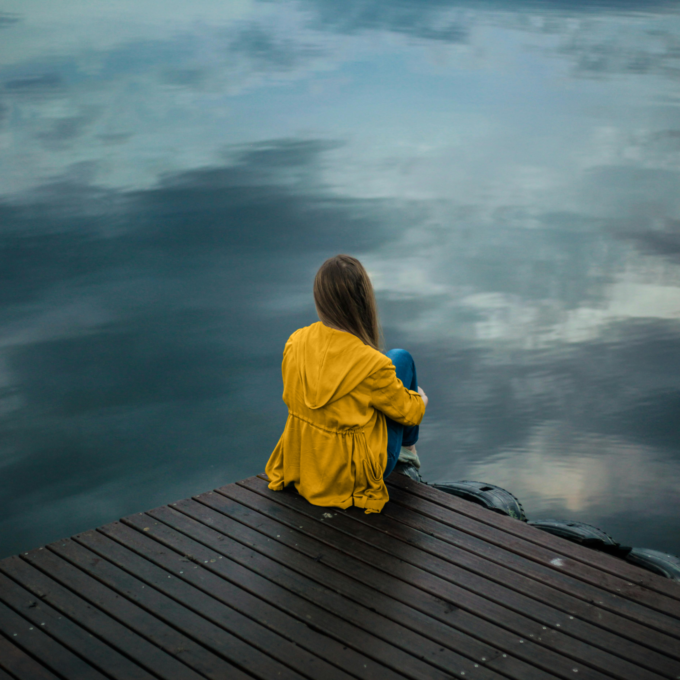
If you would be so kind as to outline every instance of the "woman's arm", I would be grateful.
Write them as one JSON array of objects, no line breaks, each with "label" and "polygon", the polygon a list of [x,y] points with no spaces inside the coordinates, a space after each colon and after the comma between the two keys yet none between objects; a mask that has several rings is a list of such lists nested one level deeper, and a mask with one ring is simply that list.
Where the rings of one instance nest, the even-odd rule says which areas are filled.
[{"label": "woman's arm", "polygon": [[404,387],[402,381],[397,378],[393,364],[377,370],[371,377],[373,381],[371,388],[371,405],[393,420],[406,426],[414,426],[420,424],[425,412],[427,397],[420,387],[417,393]]}]

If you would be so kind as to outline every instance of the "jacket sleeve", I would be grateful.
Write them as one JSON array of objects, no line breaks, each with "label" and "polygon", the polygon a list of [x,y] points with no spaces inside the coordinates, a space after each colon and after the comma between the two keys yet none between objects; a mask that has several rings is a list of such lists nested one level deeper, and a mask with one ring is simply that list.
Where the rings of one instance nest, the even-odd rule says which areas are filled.
[{"label": "jacket sleeve", "polygon": [[425,412],[425,404],[419,393],[405,388],[401,380],[397,377],[395,368],[390,361],[390,366],[385,366],[372,374],[371,405],[393,420],[406,426],[414,426],[420,424]]}]

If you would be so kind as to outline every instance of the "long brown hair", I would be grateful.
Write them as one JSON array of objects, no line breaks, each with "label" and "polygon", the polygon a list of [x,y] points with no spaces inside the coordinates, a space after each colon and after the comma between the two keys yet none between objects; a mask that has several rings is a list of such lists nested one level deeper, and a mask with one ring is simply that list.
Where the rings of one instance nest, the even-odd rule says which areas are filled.
[{"label": "long brown hair", "polygon": [[381,331],[373,287],[367,272],[358,259],[341,253],[326,260],[319,269],[314,280],[313,293],[318,315],[323,323],[348,332],[358,337],[366,344],[377,350],[381,350]]}]

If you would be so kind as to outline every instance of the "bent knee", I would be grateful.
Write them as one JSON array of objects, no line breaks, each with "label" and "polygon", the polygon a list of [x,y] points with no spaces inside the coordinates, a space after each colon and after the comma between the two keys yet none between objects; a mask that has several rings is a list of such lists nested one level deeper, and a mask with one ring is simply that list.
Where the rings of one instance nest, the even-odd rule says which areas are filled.
[{"label": "bent knee", "polygon": [[392,361],[399,374],[399,369],[406,370],[410,370],[415,367],[415,364],[412,355],[407,350],[401,349],[392,349],[385,353]]},{"label": "bent knee", "polygon": [[408,350],[396,348],[390,350],[385,353],[389,358],[395,359],[408,360],[413,361],[412,356]]}]

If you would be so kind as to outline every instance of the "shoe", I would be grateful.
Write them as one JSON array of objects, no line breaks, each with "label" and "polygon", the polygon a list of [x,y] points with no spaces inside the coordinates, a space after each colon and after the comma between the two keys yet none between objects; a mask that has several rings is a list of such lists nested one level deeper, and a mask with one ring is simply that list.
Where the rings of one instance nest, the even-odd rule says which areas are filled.
[{"label": "shoe", "polygon": [[417,482],[422,482],[422,478],[417,468],[413,464],[409,463],[398,461],[394,469],[394,472],[407,476]]},{"label": "shoe", "polygon": [[418,455],[416,451],[402,446],[399,454],[398,462],[412,464],[415,468],[420,469],[421,463]]}]

